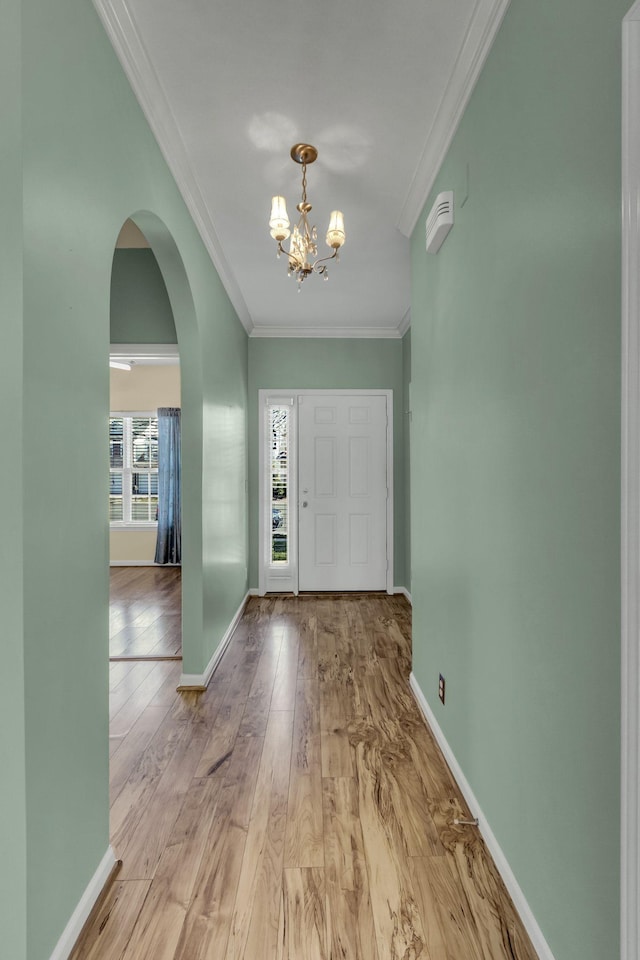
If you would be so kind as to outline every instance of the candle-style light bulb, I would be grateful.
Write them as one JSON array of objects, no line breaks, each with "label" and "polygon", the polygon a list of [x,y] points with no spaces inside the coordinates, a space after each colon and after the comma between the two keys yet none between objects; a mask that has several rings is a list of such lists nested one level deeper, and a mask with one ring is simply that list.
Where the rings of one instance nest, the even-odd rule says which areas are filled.
[{"label": "candle-style light bulb", "polygon": [[346,238],[344,223],[344,218],[342,212],[336,210],[331,213],[329,226],[326,236],[326,244],[337,251],[344,243]]},{"label": "candle-style light bulb", "polygon": [[286,208],[286,203],[284,197],[275,195],[272,199],[271,215],[269,221],[270,232],[273,239],[281,242],[287,239],[290,235],[290,224]]}]

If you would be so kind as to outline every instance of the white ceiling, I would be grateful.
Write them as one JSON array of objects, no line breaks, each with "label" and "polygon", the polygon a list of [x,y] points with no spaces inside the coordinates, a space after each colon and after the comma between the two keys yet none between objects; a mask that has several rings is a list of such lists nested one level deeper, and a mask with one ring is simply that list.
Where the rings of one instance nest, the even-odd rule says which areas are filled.
[{"label": "white ceiling", "polygon": [[[241,320],[252,335],[308,335],[399,336],[409,321],[409,237],[509,1],[505,0],[248,0],[93,0]],[[297,141],[313,143],[320,155],[308,169],[308,196],[322,244],[331,209],[344,211],[347,239],[338,264],[331,264],[328,284],[315,276],[308,279],[298,295],[296,282],[287,278],[285,259],[277,260],[267,224],[272,194],[284,194],[292,221],[300,194],[300,167],[289,158],[290,147]]]}]

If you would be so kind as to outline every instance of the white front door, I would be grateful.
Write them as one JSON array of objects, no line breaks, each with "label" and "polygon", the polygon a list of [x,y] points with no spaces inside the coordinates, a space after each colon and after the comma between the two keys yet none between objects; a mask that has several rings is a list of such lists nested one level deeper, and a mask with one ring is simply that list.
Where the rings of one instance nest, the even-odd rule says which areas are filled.
[{"label": "white front door", "polygon": [[381,590],[387,588],[387,398],[383,395],[319,395],[298,396],[298,535],[299,589],[303,591],[356,590]]}]

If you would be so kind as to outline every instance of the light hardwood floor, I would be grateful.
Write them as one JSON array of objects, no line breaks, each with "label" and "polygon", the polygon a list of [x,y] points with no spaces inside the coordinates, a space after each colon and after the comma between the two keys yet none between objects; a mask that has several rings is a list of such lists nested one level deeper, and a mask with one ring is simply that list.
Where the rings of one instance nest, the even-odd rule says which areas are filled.
[{"label": "light hardwood floor", "polygon": [[156,658],[181,655],[181,569],[177,567],[111,567],[110,572],[110,657]]},{"label": "light hardwood floor", "polygon": [[454,818],[469,816],[447,767],[414,702],[407,682],[410,669],[410,607],[404,599],[380,594],[252,598],[206,694],[175,694],[179,664],[112,664],[113,695],[121,705],[114,715],[112,749],[112,843],[124,867],[73,956],[73,960],[419,960],[535,960],[535,954],[476,829],[453,825]]}]

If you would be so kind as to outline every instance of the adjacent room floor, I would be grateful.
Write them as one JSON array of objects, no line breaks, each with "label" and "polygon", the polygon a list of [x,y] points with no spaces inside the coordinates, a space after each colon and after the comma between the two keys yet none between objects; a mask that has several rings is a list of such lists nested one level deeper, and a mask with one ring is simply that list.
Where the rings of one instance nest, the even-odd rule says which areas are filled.
[{"label": "adjacent room floor", "polygon": [[181,656],[181,567],[140,567],[111,567],[110,572],[110,658],[160,658]]},{"label": "adjacent room floor", "polygon": [[252,598],[206,694],[175,694],[180,663],[111,663],[114,709],[111,747],[112,843],[124,866],[74,955],[74,960],[445,960],[535,960],[535,954],[475,827],[454,825],[453,820],[470,816],[410,693],[410,608],[404,598],[378,594]]}]

